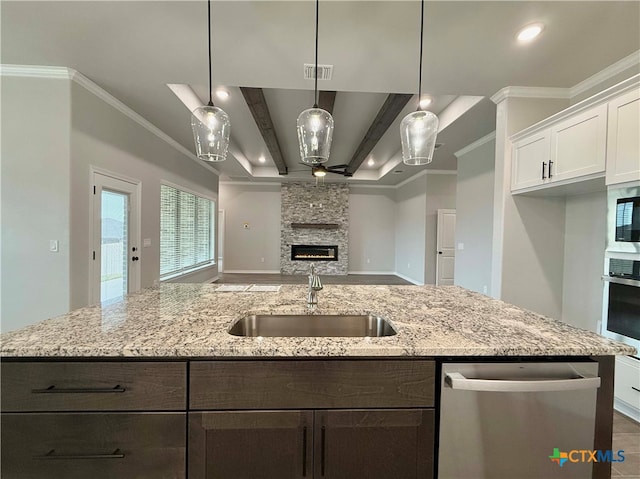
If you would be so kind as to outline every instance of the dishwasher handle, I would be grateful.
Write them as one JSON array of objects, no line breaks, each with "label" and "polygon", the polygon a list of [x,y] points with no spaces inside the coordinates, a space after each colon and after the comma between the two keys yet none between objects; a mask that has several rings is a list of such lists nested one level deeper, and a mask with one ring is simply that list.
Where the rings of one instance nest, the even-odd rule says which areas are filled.
[{"label": "dishwasher handle", "polygon": [[458,372],[445,373],[445,384],[452,389],[457,390],[497,392],[538,392],[561,391],[579,390],[588,389],[596,389],[600,387],[601,381],[601,377],[582,377],[562,379],[538,379],[522,380],[480,379],[471,379]]}]

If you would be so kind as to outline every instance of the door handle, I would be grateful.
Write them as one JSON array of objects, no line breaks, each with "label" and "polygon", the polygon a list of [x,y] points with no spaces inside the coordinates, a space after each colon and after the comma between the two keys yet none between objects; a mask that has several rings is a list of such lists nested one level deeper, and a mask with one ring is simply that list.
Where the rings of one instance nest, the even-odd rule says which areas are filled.
[{"label": "door handle", "polygon": [[445,384],[452,389],[475,391],[498,392],[534,392],[557,391],[579,390],[586,389],[595,389],[600,387],[601,381],[601,377],[585,377],[581,376],[563,379],[555,379],[551,380],[547,379],[510,380],[492,379],[471,379],[458,372],[452,372],[445,375]]},{"label": "door handle", "polygon": [[321,476],[325,477],[325,459],[326,437],[326,427],[322,425],[321,432],[321,459],[320,457],[321,462],[320,467],[321,465]]},{"label": "door handle", "polygon": [[302,476],[306,478],[307,462],[307,426],[303,426],[302,448],[302,458],[303,462],[302,469]]},{"label": "door handle", "polygon": [[138,261],[139,259],[139,257],[135,256],[133,258],[132,256],[132,261]]}]

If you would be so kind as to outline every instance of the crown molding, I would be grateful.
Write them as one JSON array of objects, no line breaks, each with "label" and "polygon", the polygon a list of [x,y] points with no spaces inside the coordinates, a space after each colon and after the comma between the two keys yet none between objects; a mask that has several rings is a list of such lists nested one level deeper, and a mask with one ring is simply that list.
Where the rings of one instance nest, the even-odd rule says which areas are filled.
[{"label": "crown molding", "polygon": [[502,89],[489,98],[495,103],[497,104],[508,98],[535,98],[558,99],[571,99],[570,88],[542,87],[508,86]]},{"label": "crown molding", "polygon": [[596,87],[607,80],[629,69],[640,65],[640,49],[624,58],[600,71],[588,78],[570,88],[571,97],[574,97],[588,90]]},{"label": "crown molding", "polygon": [[54,66],[10,65],[6,64],[0,65],[0,76],[36,78],[59,79],[66,79],[74,82],[99,98],[165,142],[177,151],[195,162],[202,167],[219,176],[220,174],[217,170],[199,160],[194,154],[150,122],[102,88],[79,72],[71,68]]},{"label": "crown molding", "polygon": [[495,130],[468,145],[453,154],[458,158],[483,145],[495,139],[496,135]]}]

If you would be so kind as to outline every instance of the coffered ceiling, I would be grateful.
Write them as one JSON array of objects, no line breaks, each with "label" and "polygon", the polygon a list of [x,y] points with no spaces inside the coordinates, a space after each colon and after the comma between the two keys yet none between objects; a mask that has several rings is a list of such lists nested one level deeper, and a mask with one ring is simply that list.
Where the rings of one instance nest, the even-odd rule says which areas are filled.
[{"label": "coffered ceiling", "polygon": [[[425,169],[456,170],[455,152],[495,129],[495,105],[487,98],[506,86],[570,87],[640,49],[640,1],[547,1],[543,2],[427,1],[425,13],[424,70],[423,91],[435,99],[429,109],[444,119],[433,163],[425,167],[407,167],[400,162],[399,121],[416,106],[415,95],[400,111],[349,181],[393,185]],[[8,64],[66,66],[79,71],[193,152],[189,111],[182,100],[167,85],[180,85],[203,103],[208,98],[206,1],[42,1],[1,1],[1,62]],[[227,100],[214,100],[231,116],[232,146],[228,161],[213,166],[227,179],[246,181],[272,181],[276,179],[311,178],[308,168],[299,164],[295,123],[299,113],[313,104],[313,81],[303,79],[303,64],[314,62],[314,2],[306,0],[288,1],[213,1],[213,35],[214,87],[222,87],[231,94]],[[349,163],[390,94],[415,94],[417,87],[420,3],[416,1],[347,1],[321,0],[319,63],[334,65],[332,80],[319,80],[319,90],[336,92],[334,108],[335,130],[330,165]],[[241,86],[261,89],[289,173],[282,177],[242,93]],[[516,30],[534,21],[546,24],[541,38],[526,46],[515,42]],[[326,180],[345,180],[342,176],[329,175]]]}]

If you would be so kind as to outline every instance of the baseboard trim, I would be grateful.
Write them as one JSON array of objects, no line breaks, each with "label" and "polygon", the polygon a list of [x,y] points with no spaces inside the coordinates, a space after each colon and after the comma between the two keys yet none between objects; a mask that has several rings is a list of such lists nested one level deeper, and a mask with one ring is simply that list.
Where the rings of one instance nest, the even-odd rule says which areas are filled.
[{"label": "baseboard trim", "polygon": [[223,274],[227,273],[236,274],[280,274],[280,270],[236,270],[224,269]]},{"label": "baseboard trim", "polygon": [[422,282],[416,281],[416,280],[400,273],[396,272],[392,274],[394,274],[399,277],[405,280],[410,282],[415,285],[423,286],[425,284]]},{"label": "baseboard trim", "polygon": [[213,277],[203,282],[208,283],[213,283],[219,280],[219,275],[217,275]]},{"label": "baseboard trim", "polygon": [[395,275],[397,274],[393,271],[348,271],[347,274],[352,275]]},{"label": "baseboard trim", "polygon": [[636,422],[640,422],[640,410],[639,410],[623,401],[616,398],[614,398],[614,409],[626,416],[636,421]]}]

